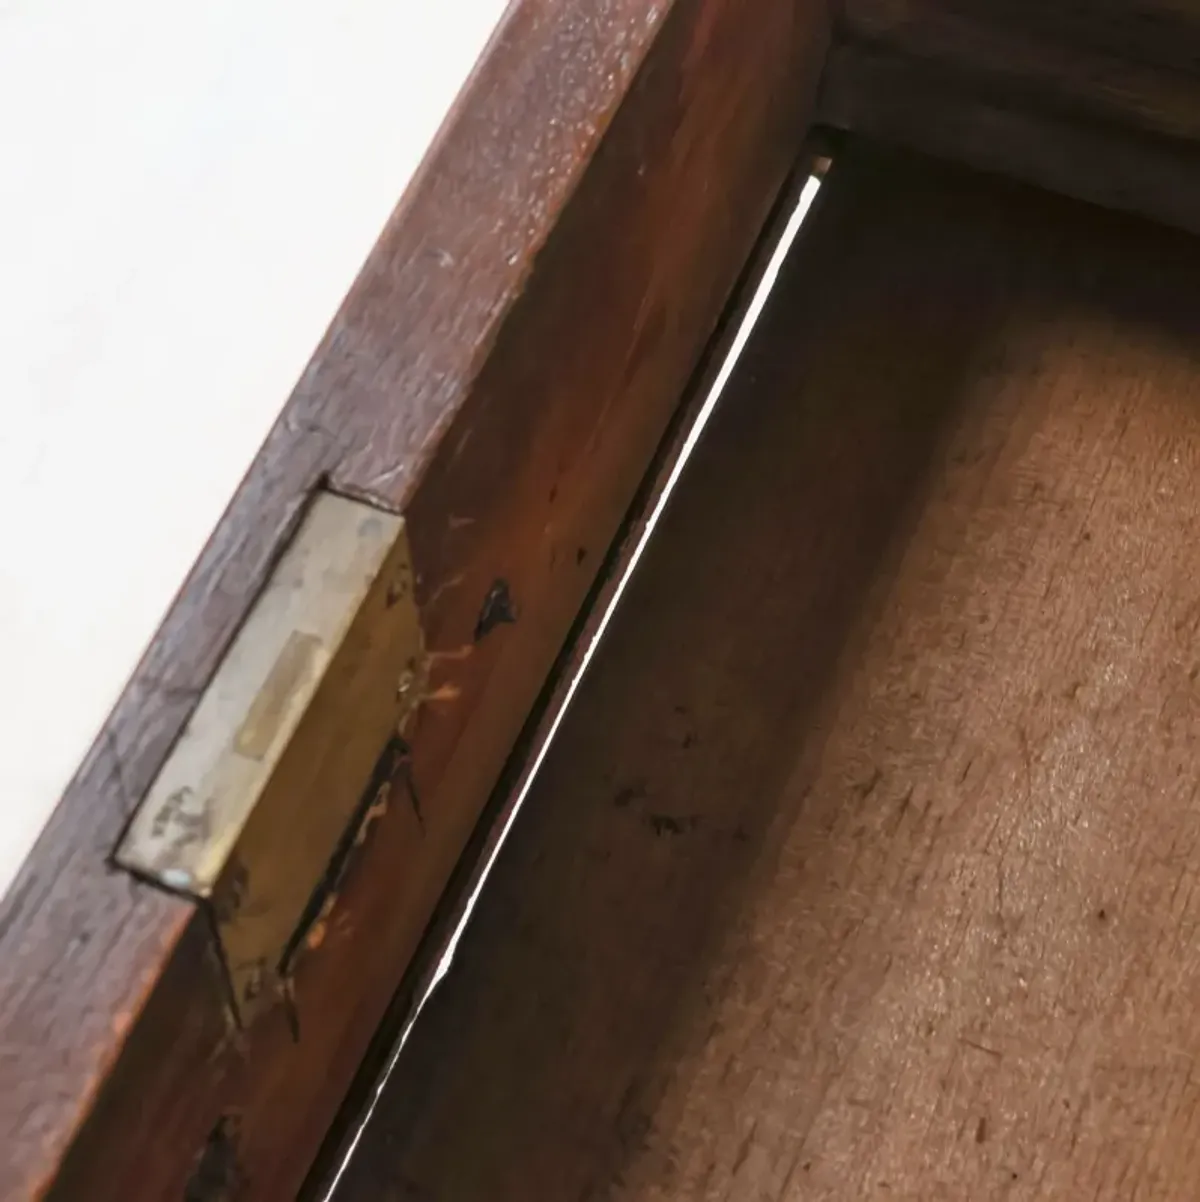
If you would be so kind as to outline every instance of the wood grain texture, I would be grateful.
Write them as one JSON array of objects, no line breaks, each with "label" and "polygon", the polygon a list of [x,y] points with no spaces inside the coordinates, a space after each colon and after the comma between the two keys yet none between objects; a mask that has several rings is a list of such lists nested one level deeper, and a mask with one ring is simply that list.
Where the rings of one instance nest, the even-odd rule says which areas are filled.
[{"label": "wood grain texture", "polygon": [[1196,888],[1197,602],[1200,466],[1199,246],[1165,230],[947,169],[856,149],[836,161],[800,247],[546,763],[456,962],[405,1051],[338,1194],[338,1202],[393,1199],[1176,1198],[1194,1194],[1198,1164]]},{"label": "wood grain texture", "polygon": [[[211,1182],[215,1155],[225,1188],[258,1200],[293,1197],[544,676],[793,158],[806,124],[826,36],[825,8],[815,0],[681,0],[649,7],[629,0],[592,4],[524,0],[514,6],[96,744],[0,911],[0,1147],[0,1197],[91,1199],[177,1199],[200,1161],[198,1181]],[[108,870],[107,857],[318,481],[406,513],[428,644],[450,656],[441,695],[455,704],[426,710],[413,741],[413,767],[425,805],[420,820],[398,775],[392,802],[351,872],[324,944],[301,962],[295,988],[300,1040],[279,1013],[234,1040],[225,1038],[218,983],[202,954],[205,932],[191,908]],[[471,640],[485,596],[500,575],[511,585],[520,618],[475,646]]]},{"label": "wood grain texture", "polygon": [[1088,118],[1140,133],[1195,142],[1200,136],[1200,6],[1193,0],[1109,0],[1086,4],[1068,0],[844,0],[839,30],[846,40],[862,40],[929,64],[941,64],[971,78],[979,94],[1001,107],[1030,108],[1063,117]]},{"label": "wood grain texture", "polygon": [[1053,0],[1040,4],[1035,0],[842,0],[838,15],[840,24],[860,32],[882,35],[905,30],[907,37],[934,23],[978,22],[995,29],[1028,30],[1055,44],[1070,43],[1119,54],[1146,65],[1187,68],[1195,64],[1195,39],[1200,26],[1200,9],[1195,0]]},{"label": "wood grain texture", "polygon": [[329,1141],[318,1160],[305,1197],[324,1198],[344,1160],[376,1092],[380,1075],[394,1056],[394,1048],[433,985],[476,892],[484,882],[542,748],[547,745],[573,690],[574,682],[601,627],[658,504],[684,456],[695,425],[740,331],[741,325],[813,172],[825,170],[824,139],[810,138],[748,262],[731,300],[628,512],[620,532],[596,576],[589,595],[528,722],[440,900],[402,984],[377,1031]]},{"label": "wood grain texture", "polygon": [[1194,0],[843,0],[841,8],[846,26],[871,35],[919,38],[920,31],[941,23],[945,27],[971,23],[995,30],[1026,34],[1044,43],[1116,56],[1137,64],[1188,73],[1200,66],[1200,5]]},{"label": "wood grain texture", "polygon": [[822,78],[819,119],[835,129],[868,135],[985,170],[1010,176],[1089,202],[1146,216],[1195,233],[1200,232],[1200,144],[1149,136],[1102,121],[1046,111],[988,91],[975,73],[931,63],[864,41],[840,41],[829,53]]}]

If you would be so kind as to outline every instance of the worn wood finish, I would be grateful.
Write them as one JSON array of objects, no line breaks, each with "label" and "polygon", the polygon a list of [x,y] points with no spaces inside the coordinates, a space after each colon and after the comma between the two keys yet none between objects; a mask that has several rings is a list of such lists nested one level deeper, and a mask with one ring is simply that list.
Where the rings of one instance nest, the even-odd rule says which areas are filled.
[{"label": "worn wood finish", "polygon": [[739,335],[742,324],[813,174],[821,174],[829,162],[822,155],[824,138],[814,137],[800,156],[793,174],[747,263],[745,271],[662,442],[600,570],[569,639],[548,678],[543,694],[528,722],[441,898],[403,983],[378,1030],[345,1103],[344,1112],[316,1165],[304,1197],[324,1197],[346,1156],[403,1032],[414,1022],[423,1001],[438,978],[443,963],[515,817],[520,798],[569,701],[591,646],[607,623],[606,614],[624,588],[624,578],[666,489],[672,487],[701,415]]},{"label": "worn wood finish", "polygon": [[[514,6],[416,183],[394,217],[111,719],[0,910],[0,1011],[6,1018],[0,1072],[0,1196],[81,1198],[177,1198],[208,1139],[200,1182],[234,1183],[255,1200],[292,1196],[373,1030],[801,141],[827,30],[819,0],[683,0],[651,7],[625,0],[599,6],[527,0]],[[191,907],[109,870],[105,862],[316,482],[326,477],[339,489],[406,513],[427,640],[439,673],[389,808],[351,873],[322,945],[301,961],[295,987],[300,1042],[279,1012],[236,1039],[225,1039],[219,982],[197,950],[204,938]],[[473,642],[485,599],[499,579],[508,583],[518,619]],[[410,771],[419,786],[422,816],[407,801]]]},{"label": "worn wood finish", "polygon": [[869,135],[985,170],[1015,177],[1089,202],[1144,215],[1195,233],[1200,232],[1200,144],[1146,136],[1109,123],[1050,112],[989,94],[976,74],[928,62],[854,39],[832,48],[822,76],[819,119],[835,129]]},{"label": "worn wood finish", "polygon": [[1200,570],[1199,245],[1172,232],[958,171],[849,150],[835,163],[801,247],[552,750],[449,977],[427,1007],[337,1195],[339,1202],[389,1198],[895,1198],[1192,1197],[1200,1116],[1190,1065],[1199,1052],[1196,888],[1197,586]]},{"label": "worn wood finish", "polygon": [[1062,117],[1085,118],[1151,135],[1193,142],[1200,139],[1200,5],[1194,0],[1102,0],[1097,4],[1073,0],[865,0],[843,0],[839,33],[845,40],[861,40],[931,65],[949,66],[970,79],[977,95],[1003,108],[1031,109]]},{"label": "worn wood finish", "polygon": [[[933,29],[957,30],[965,42],[969,26],[977,27],[979,41],[988,35],[1028,37],[1049,45],[1111,56],[1136,64],[1188,74],[1200,64],[1200,5],[1194,0],[842,0],[841,10],[846,26],[864,33],[920,43],[921,39],[932,40]],[[1063,80],[1063,85],[1085,82]]]}]

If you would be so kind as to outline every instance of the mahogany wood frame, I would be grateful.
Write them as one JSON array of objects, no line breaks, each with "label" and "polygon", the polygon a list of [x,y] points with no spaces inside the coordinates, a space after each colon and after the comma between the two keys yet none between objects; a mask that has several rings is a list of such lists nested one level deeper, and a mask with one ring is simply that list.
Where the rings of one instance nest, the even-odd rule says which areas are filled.
[{"label": "mahogany wood frame", "polygon": [[[1005,0],[614,0],[516,0],[107,724],[0,909],[0,1198],[149,1199],[294,1196],[587,592],[808,129],[817,123],[886,136],[1196,229],[1200,95],[1200,5],[1190,0],[1105,0],[1087,5]],[[425,822],[398,803],[376,824],[346,879],[325,943],[300,963],[294,1023],[273,1014],[244,1033],[230,1030],[206,928],[190,904],[135,882],[109,865],[110,853],[313,490],[321,484],[405,514],[412,542],[422,620],[439,672],[406,765],[421,792]],[[473,641],[482,604],[503,580],[519,619]],[[948,97],[966,117],[944,119]]]},{"label": "mahogany wood frame", "polygon": [[[0,1198],[144,1198],[293,1197],[587,589],[795,155],[808,123],[829,26],[821,0],[677,0],[660,3],[521,0],[512,7],[128,687],[0,910],[0,1148]],[[111,869],[109,855],[312,490],[322,483],[406,515],[427,647],[447,654],[434,686],[447,701],[425,706],[408,766],[422,794],[423,828],[407,805],[392,805],[349,872],[324,945],[301,963],[295,981],[297,1030],[277,1011],[244,1032],[230,1031],[204,925],[191,906]],[[506,582],[519,619],[473,642],[481,605],[497,580]]]}]

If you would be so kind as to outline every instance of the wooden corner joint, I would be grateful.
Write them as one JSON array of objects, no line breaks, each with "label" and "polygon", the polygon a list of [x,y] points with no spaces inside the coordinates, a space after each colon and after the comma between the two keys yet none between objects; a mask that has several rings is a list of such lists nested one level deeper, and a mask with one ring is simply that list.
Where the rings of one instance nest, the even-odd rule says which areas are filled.
[{"label": "wooden corner joint", "polygon": [[428,665],[414,592],[414,578],[403,517],[329,491],[315,496],[115,850],[115,863],[139,878],[202,904],[211,917],[228,978],[235,1017],[243,1026],[270,1004],[287,1000],[291,962],[312,924],[320,919],[379,790],[379,776],[408,751],[403,731],[423,696]]}]

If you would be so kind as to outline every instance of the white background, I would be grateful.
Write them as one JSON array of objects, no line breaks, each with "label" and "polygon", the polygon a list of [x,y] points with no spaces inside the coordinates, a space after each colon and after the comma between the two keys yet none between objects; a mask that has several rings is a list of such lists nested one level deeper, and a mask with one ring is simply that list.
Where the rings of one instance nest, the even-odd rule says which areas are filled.
[{"label": "white background", "polygon": [[0,0],[0,895],[4,892],[94,737],[392,210],[505,7],[504,0],[167,0]]}]

